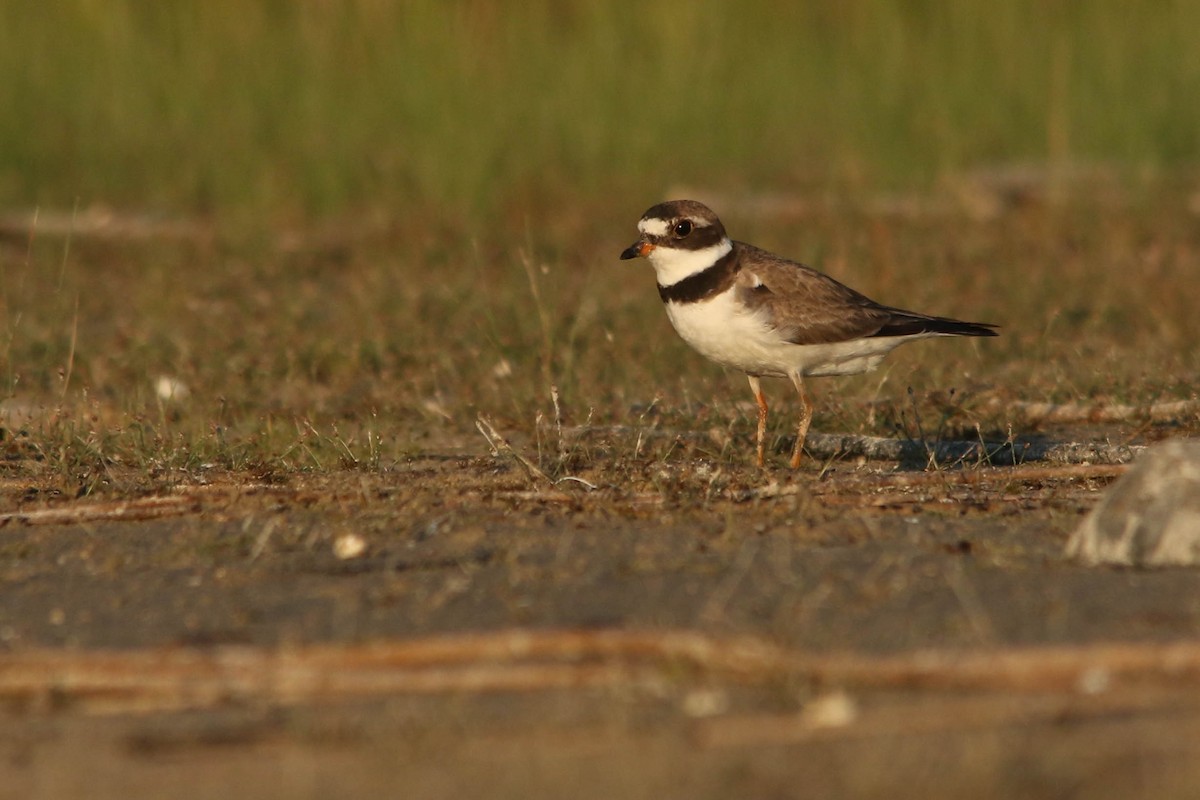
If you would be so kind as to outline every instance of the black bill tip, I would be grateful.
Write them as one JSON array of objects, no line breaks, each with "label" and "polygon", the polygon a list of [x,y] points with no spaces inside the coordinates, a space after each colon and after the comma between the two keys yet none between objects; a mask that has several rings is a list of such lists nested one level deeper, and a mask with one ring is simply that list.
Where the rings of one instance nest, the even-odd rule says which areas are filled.
[{"label": "black bill tip", "polygon": [[627,248],[621,253],[620,260],[627,260],[645,256],[653,249],[653,246],[646,242],[642,241],[638,241]]}]

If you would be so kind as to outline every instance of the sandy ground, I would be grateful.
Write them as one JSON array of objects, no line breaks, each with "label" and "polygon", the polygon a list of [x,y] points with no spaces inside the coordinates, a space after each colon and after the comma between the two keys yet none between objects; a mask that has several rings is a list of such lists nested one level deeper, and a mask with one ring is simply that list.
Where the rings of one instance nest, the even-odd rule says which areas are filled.
[{"label": "sandy ground", "polygon": [[[688,457],[646,466],[624,483],[601,470],[550,486],[531,478],[509,457],[422,455],[382,472],[291,477],[272,484],[214,475],[156,498],[119,502],[37,500],[15,481],[5,487],[8,515],[0,541],[0,639],[8,655],[0,668],[0,797],[346,797],[377,793],[414,797],[1195,797],[1200,790],[1200,693],[1190,645],[1200,627],[1200,584],[1194,571],[1088,568],[1063,560],[1063,542],[1120,469],[966,468],[929,473],[873,463],[789,472],[720,469]],[[452,654],[416,664],[413,647],[455,642]],[[365,665],[372,647],[387,647],[393,672]],[[245,689],[228,665],[238,659],[255,688]],[[287,681],[300,668],[315,670],[312,682]]]}]

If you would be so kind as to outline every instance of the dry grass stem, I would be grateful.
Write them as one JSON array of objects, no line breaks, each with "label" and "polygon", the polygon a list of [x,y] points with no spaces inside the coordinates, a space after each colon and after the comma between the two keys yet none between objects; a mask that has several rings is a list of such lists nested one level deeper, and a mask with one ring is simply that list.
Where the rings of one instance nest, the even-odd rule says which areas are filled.
[{"label": "dry grass stem", "polygon": [[554,484],[553,480],[535,464],[514,448],[502,435],[498,433],[488,420],[481,416],[476,419],[476,426],[485,439],[496,454],[503,453],[512,457],[524,468],[531,480],[540,480],[550,484]]}]

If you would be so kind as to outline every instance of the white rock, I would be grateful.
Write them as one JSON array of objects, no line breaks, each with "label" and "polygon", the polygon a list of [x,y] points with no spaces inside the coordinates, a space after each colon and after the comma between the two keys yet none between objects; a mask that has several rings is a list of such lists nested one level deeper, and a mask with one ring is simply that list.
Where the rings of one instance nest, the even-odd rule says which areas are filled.
[{"label": "white rock", "polygon": [[1126,475],[1116,482],[1067,542],[1066,555],[1090,564],[1106,563],[1137,566],[1200,565],[1200,442],[1168,441],[1149,448]]},{"label": "white rock", "polygon": [[353,533],[349,533],[337,537],[333,543],[333,552],[336,558],[344,560],[356,558],[360,556],[365,552],[367,545],[366,540],[360,535]]}]

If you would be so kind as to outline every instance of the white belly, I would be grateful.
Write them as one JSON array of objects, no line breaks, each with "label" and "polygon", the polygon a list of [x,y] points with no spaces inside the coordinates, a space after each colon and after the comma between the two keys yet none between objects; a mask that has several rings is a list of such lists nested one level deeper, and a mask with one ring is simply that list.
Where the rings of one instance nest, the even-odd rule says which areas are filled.
[{"label": "white belly", "polygon": [[685,341],[703,355],[716,362],[754,375],[786,377],[795,374],[802,376],[829,376],[858,374],[875,368],[890,351],[900,344],[922,336],[868,338],[827,344],[799,345],[784,341],[769,325],[764,317],[735,302],[733,292],[729,291],[707,300],[691,303],[667,302],[666,307],[668,316],[676,330]]}]

